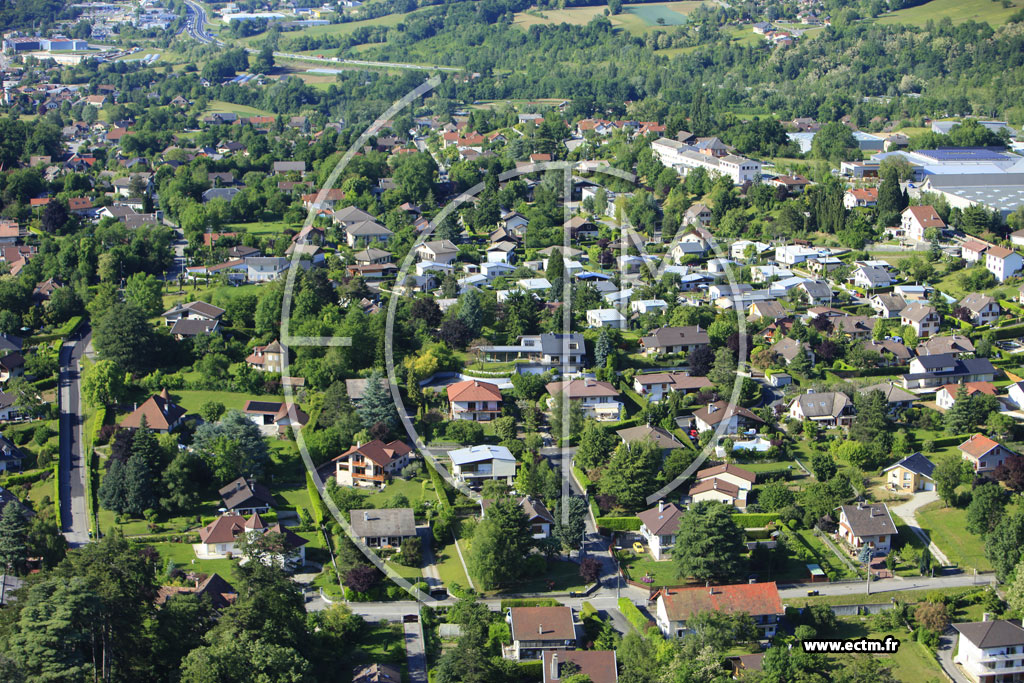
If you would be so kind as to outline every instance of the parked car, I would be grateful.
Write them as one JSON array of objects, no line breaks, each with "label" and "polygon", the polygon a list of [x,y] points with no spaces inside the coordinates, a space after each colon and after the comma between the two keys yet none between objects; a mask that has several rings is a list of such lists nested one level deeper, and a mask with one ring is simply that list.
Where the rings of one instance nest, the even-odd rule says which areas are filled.
[{"label": "parked car", "polygon": [[633,543],[632,547],[634,552],[638,554],[644,553],[644,547],[639,541]]}]

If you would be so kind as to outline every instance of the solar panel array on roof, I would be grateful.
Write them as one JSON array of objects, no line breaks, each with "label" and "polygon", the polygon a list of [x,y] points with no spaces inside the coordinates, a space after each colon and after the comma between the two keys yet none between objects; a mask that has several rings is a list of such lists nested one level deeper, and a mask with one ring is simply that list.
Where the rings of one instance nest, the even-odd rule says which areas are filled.
[{"label": "solar panel array on roof", "polygon": [[941,161],[990,161],[1003,160],[1006,158],[1006,154],[990,148],[942,148],[934,150],[915,150],[915,154]]}]

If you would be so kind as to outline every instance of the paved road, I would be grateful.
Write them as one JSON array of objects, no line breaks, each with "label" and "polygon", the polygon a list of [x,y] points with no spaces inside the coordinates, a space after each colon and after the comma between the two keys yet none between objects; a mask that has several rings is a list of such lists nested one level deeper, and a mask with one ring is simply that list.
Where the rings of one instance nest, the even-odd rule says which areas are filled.
[{"label": "paved road", "polygon": [[[319,57],[274,51],[273,56],[277,58],[292,59],[327,64],[406,69],[407,70],[461,72],[465,68],[456,66],[447,66],[425,65],[406,63]],[[205,26],[207,19],[205,12],[202,6],[190,0],[185,0],[186,8],[186,21],[184,29],[192,38],[201,43],[225,46],[226,44],[207,32]],[[260,51],[253,48],[245,48],[248,53],[256,54]]]},{"label": "paved road", "polygon": [[974,683],[953,663],[953,655],[958,636],[957,632],[951,626],[947,631],[940,639],[940,644],[938,652],[939,663],[944,672],[956,683]]},{"label": "paved road", "polygon": [[409,677],[412,683],[428,683],[427,662],[421,625],[418,621],[404,624],[404,636],[408,662]]},{"label": "paved road", "polygon": [[[965,573],[929,578],[924,577],[883,579],[871,582],[870,596],[885,594],[887,598],[900,591],[958,587],[975,585],[982,586],[991,584],[994,579],[994,573],[977,574]],[[780,598],[806,597],[809,590],[816,590],[821,595],[865,595],[866,581],[808,584],[779,584]]]},{"label": "paved road", "polygon": [[82,428],[79,361],[91,338],[91,332],[87,327],[85,337],[76,341],[68,341],[63,344],[60,354],[60,452],[59,485],[61,500],[61,530],[72,548],[89,543],[89,525],[85,490],[87,469],[82,458]]},{"label": "paved road", "polygon": [[924,505],[938,500],[938,494],[934,490],[919,492],[911,496],[910,500],[899,505],[890,507],[890,511],[904,520],[911,529],[923,542],[927,544],[933,558],[941,565],[949,565],[950,563],[945,555],[932,541],[916,520],[916,511]]}]

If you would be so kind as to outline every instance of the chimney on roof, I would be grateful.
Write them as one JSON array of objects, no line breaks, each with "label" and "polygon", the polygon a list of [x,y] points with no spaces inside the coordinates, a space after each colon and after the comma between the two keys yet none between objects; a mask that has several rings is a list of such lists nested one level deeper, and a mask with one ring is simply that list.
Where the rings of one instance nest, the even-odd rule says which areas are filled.
[{"label": "chimney on roof", "polygon": [[543,635],[544,632],[542,624],[538,624],[538,635]]},{"label": "chimney on roof", "polygon": [[364,522],[368,522],[369,520],[369,513],[368,511],[364,511],[363,514]]},{"label": "chimney on roof", "polygon": [[550,678],[553,680],[558,679],[559,665],[558,656],[557,652],[552,652],[551,663]]},{"label": "chimney on roof", "polygon": [[992,616],[994,616],[989,612],[983,612],[982,618],[982,622],[987,622],[992,620]]},{"label": "chimney on roof", "polygon": [[663,499],[658,501],[658,510],[659,512],[663,512],[665,508],[665,503]]},{"label": "chimney on roof", "polygon": [[708,414],[710,414],[716,412],[717,408],[713,403],[709,403],[708,405],[707,403],[707,410]]}]

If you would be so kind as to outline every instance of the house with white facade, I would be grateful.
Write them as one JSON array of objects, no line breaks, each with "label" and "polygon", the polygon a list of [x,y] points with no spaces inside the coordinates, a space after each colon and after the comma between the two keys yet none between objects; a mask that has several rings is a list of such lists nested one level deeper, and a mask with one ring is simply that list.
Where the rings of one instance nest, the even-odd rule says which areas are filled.
[{"label": "house with white facade", "polygon": [[670,551],[674,546],[683,512],[676,504],[659,501],[657,506],[639,513],[637,515],[641,522],[640,533],[644,538],[653,559],[657,561],[668,559]]},{"label": "house with white facade", "polygon": [[507,447],[495,445],[478,445],[449,451],[448,455],[452,463],[452,473],[455,478],[465,483],[471,488],[478,488],[487,480],[501,481],[511,486],[516,474],[516,460]]},{"label": "house with white facade", "polygon": [[1002,282],[1011,277],[1018,275],[1024,267],[1024,260],[1016,251],[998,246],[993,246],[985,252],[985,268],[991,272],[998,282]]},{"label": "house with white facade", "polygon": [[1000,306],[994,298],[988,295],[977,292],[970,292],[959,303],[959,307],[965,308],[969,313],[969,322],[974,325],[985,325],[994,324],[998,318],[1001,312]]},{"label": "house with white facade", "polygon": [[1024,680],[1024,632],[1020,620],[992,619],[986,613],[980,622],[959,623],[951,625],[958,633],[953,659],[960,671],[974,683],[1009,683]]},{"label": "house with white facade", "polygon": [[585,417],[591,417],[599,421],[617,421],[621,418],[622,404],[619,400],[620,393],[611,383],[589,378],[576,379],[551,382],[546,385],[546,389],[552,398],[548,401],[549,409],[553,403],[554,397],[566,390],[567,399],[579,401]]},{"label": "house with white facade", "polygon": [[860,503],[841,506],[837,536],[856,549],[866,545],[883,554],[888,553],[891,547],[893,538],[898,532],[886,505],[882,503],[873,504]]},{"label": "house with white facade", "polygon": [[901,324],[911,326],[918,338],[925,338],[939,332],[941,318],[934,307],[916,301],[907,305],[900,313]]},{"label": "house with white facade", "polygon": [[654,599],[656,603],[654,613],[656,623],[666,638],[680,638],[693,630],[687,627],[687,621],[701,612],[717,612],[727,614],[747,614],[752,618],[761,638],[772,638],[775,634],[779,620],[785,614],[775,581],[719,586],[667,587],[660,589]]},{"label": "house with white facade", "polygon": [[933,228],[941,231],[947,226],[932,206],[926,205],[924,206],[909,206],[901,213],[901,229],[908,238],[918,242],[926,241],[925,232]]},{"label": "house with white facade", "polygon": [[449,418],[453,420],[470,420],[480,422],[486,422],[501,416],[502,402],[502,395],[497,385],[485,381],[472,379],[454,383],[448,386],[446,390],[449,403]]},{"label": "house with white facade", "polygon": [[1009,459],[1020,457],[1018,454],[986,436],[978,433],[973,435],[958,447],[964,460],[970,463],[975,473],[983,473],[992,471]]},{"label": "house with white facade", "polygon": [[619,310],[612,308],[606,309],[591,309],[586,312],[586,317],[588,328],[601,328],[626,329],[628,326],[628,322],[625,316]]}]

